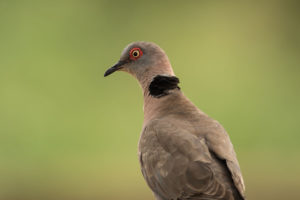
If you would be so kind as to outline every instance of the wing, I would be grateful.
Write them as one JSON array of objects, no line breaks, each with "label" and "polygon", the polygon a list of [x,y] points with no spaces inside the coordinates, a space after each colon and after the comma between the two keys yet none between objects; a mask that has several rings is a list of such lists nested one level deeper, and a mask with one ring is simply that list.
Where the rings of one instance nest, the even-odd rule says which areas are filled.
[{"label": "wing", "polygon": [[165,200],[170,199],[193,199],[197,200],[204,199],[236,199],[237,192],[234,186],[229,172],[225,164],[213,154],[209,150],[205,138],[200,138],[196,135],[192,134],[185,129],[179,128],[178,124],[169,121],[159,120],[155,120],[145,128],[142,134],[139,145],[140,151],[140,159],[142,168],[142,172],[148,184],[157,197],[157,199]]},{"label": "wing", "polygon": [[209,128],[209,132],[206,136],[207,145],[208,145],[210,151],[219,159],[225,162],[226,165],[230,173],[235,186],[239,192],[242,197],[245,198],[245,187],[243,179],[238,161],[233,146],[227,133],[223,127],[216,120],[212,120],[212,126]]}]

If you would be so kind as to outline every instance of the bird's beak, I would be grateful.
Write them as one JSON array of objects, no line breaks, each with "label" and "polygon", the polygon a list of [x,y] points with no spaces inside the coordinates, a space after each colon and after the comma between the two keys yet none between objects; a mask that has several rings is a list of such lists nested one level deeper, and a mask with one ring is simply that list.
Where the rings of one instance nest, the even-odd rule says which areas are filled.
[{"label": "bird's beak", "polygon": [[122,60],[118,61],[115,65],[110,68],[104,73],[104,77],[105,77],[111,74],[116,71],[117,71],[123,68],[123,65],[127,63],[126,59],[125,61],[120,61]]}]

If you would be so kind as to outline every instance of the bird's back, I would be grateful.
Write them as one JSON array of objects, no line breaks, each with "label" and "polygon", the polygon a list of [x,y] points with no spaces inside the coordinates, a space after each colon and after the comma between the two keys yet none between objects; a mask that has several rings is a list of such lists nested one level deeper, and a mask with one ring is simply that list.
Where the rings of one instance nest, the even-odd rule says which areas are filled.
[{"label": "bird's back", "polygon": [[[196,108],[180,91],[179,91],[165,97],[164,102],[155,116],[145,124],[139,143],[140,160],[143,174],[148,184],[155,194],[157,199],[167,200],[176,199],[181,200],[220,199],[231,200],[243,199],[243,187],[242,178],[232,145],[227,134],[221,125]],[[228,167],[228,162],[233,162],[235,168]],[[238,177],[239,182],[234,180],[233,176]],[[220,155],[219,151],[224,151]]]}]

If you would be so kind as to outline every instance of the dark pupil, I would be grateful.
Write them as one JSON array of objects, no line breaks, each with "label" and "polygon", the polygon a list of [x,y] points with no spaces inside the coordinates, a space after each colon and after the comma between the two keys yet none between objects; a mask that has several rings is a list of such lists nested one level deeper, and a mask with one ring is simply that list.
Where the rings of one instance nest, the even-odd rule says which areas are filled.
[{"label": "dark pupil", "polygon": [[135,52],[133,52],[133,56],[136,56],[134,57],[138,56],[138,54],[135,50]]}]

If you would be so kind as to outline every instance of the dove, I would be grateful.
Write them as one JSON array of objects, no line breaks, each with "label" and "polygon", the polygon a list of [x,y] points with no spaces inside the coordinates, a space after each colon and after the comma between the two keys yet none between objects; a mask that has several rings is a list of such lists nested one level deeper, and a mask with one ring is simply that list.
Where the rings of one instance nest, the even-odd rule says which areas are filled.
[{"label": "dove", "polygon": [[144,101],[144,119],[138,147],[138,153],[142,174],[148,185],[154,194],[156,200],[244,200],[245,198],[245,186],[240,167],[232,144],[226,131],[220,123],[210,117],[195,106],[184,94],[179,86],[179,79],[175,75],[167,55],[159,46],[154,43],[148,42],[133,42],[124,49],[118,62],[106,71],[104,76],[107,76],[117,71],[124,71],[130,74],[137,79],[143,91]]}]

